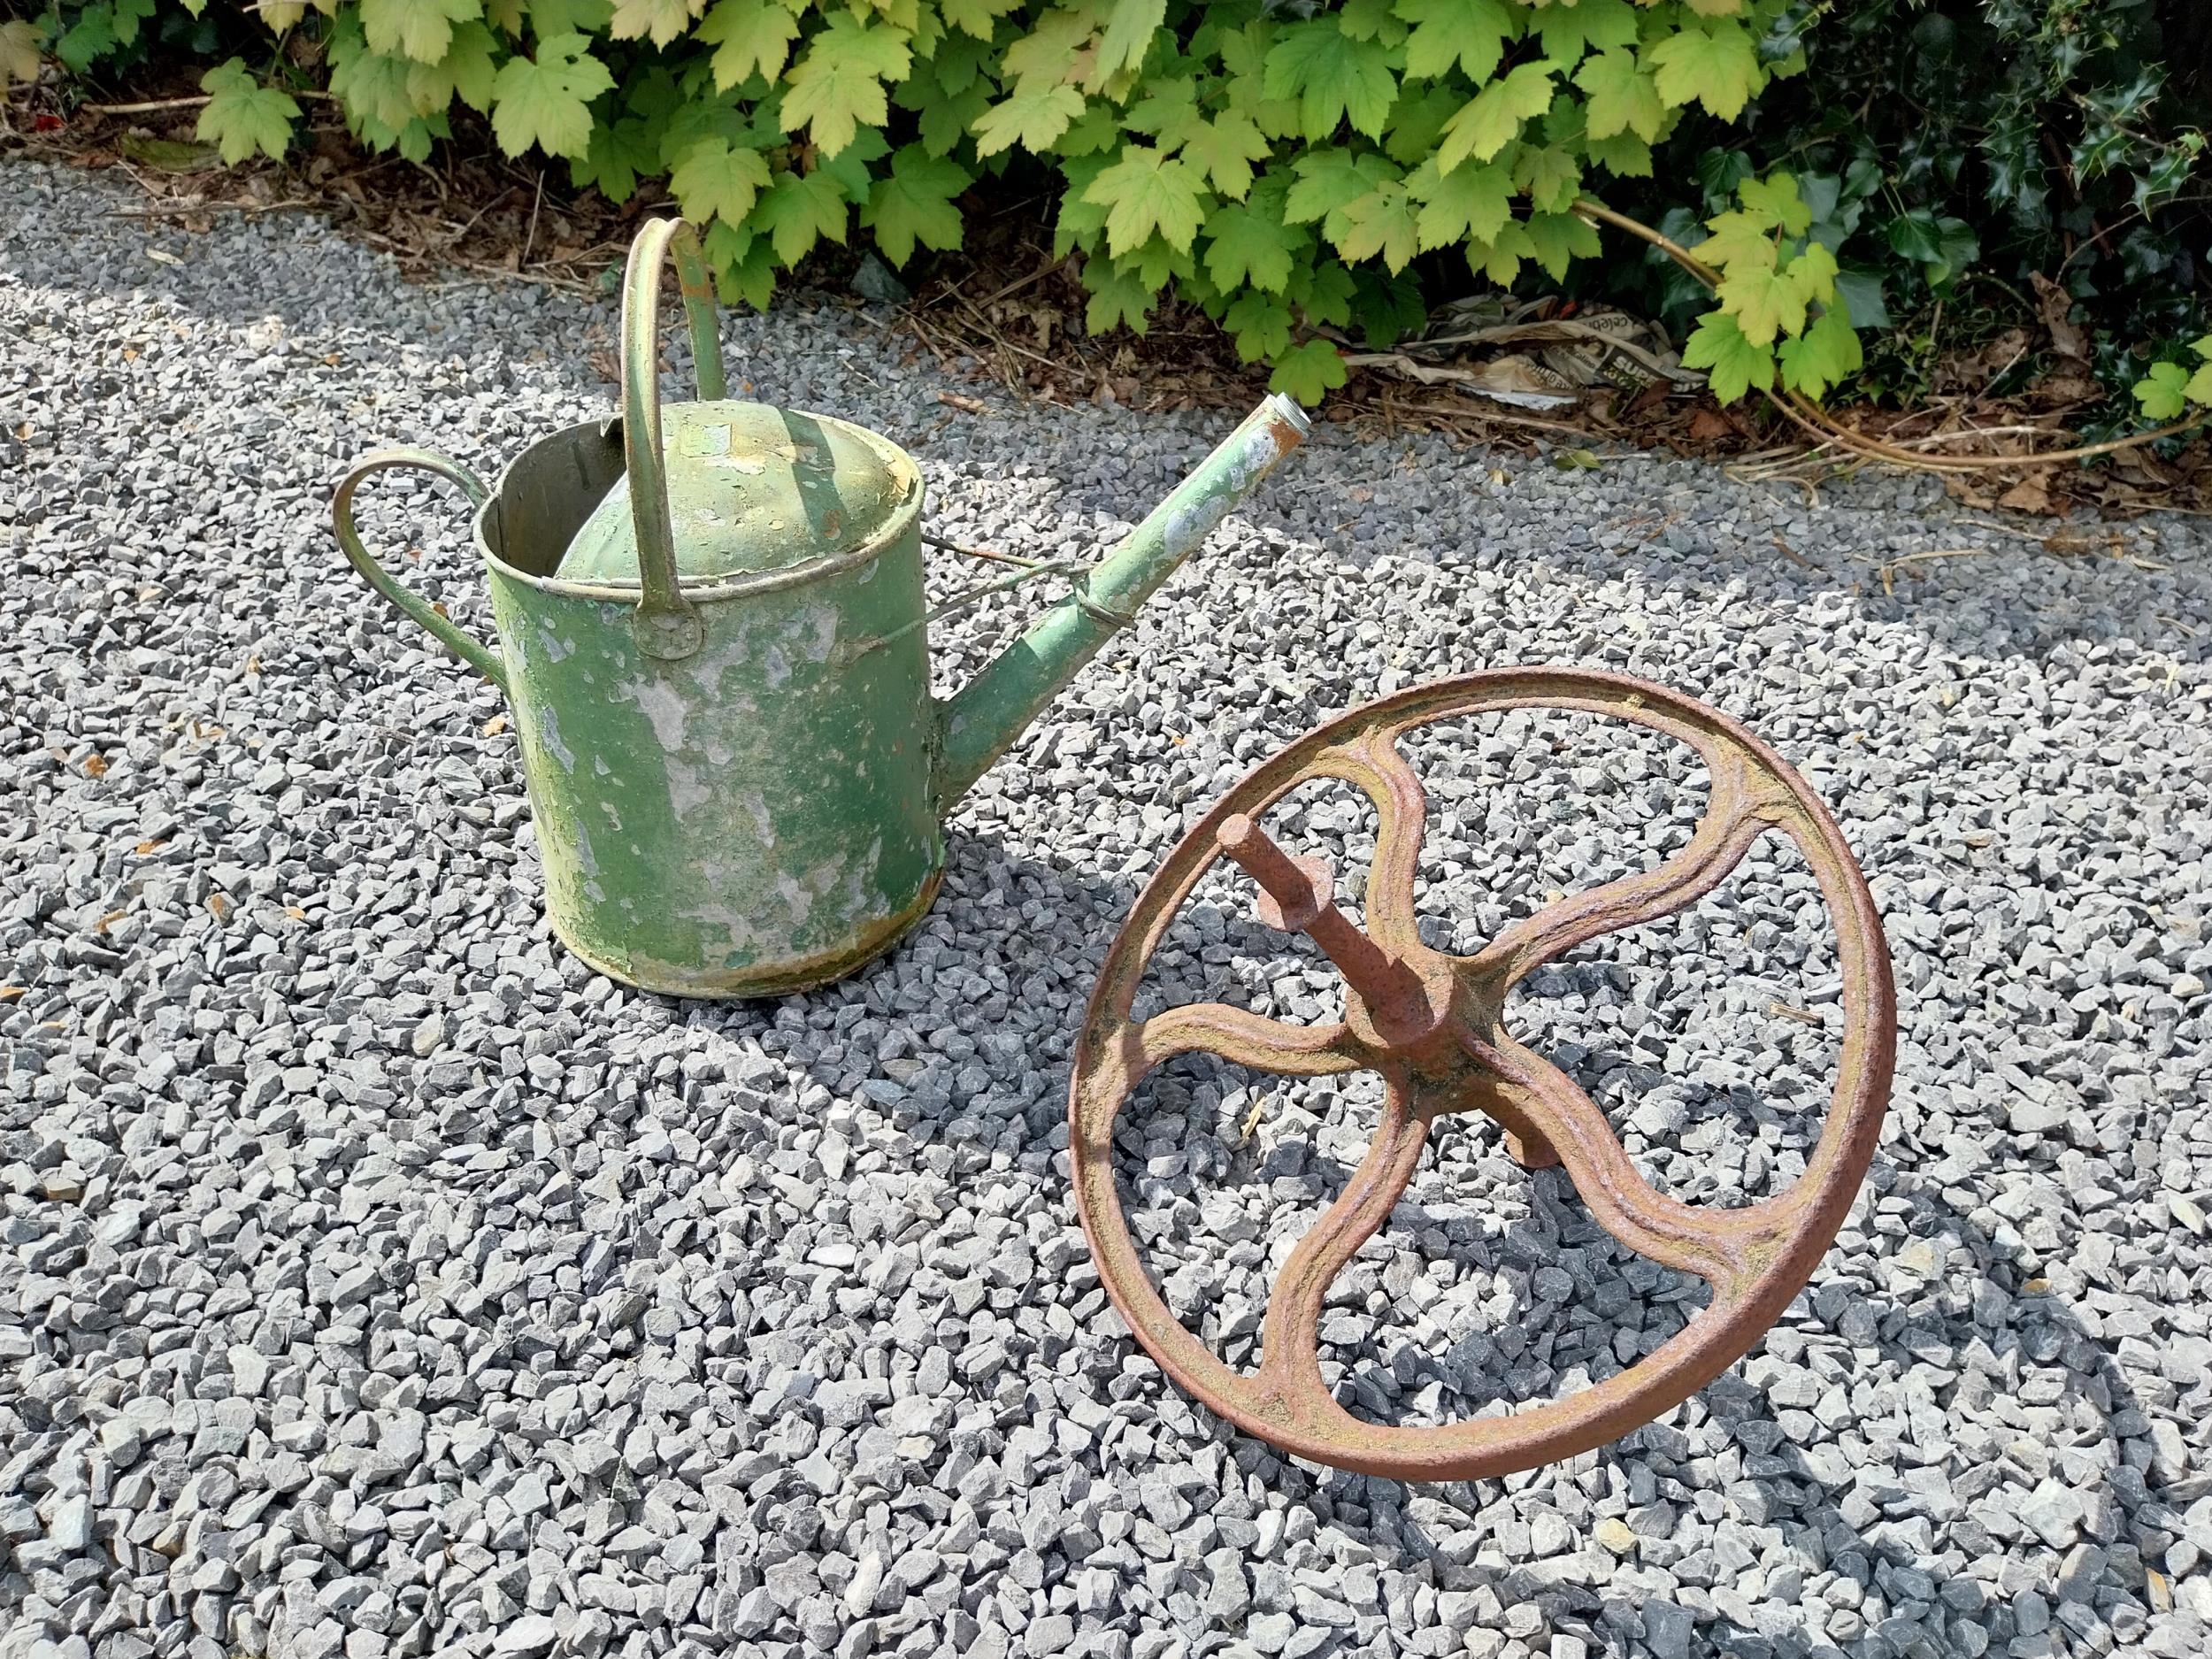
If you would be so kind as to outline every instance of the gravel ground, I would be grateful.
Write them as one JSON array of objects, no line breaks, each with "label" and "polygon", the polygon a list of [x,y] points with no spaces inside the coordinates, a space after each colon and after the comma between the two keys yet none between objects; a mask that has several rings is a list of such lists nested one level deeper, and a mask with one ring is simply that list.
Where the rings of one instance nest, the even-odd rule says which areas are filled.
[{"label": "gravel ground", "polygon": [[[343,570],[326,529],[328,480],[373,443],[428,442],[490,472],[537,434],[603,409],[611,308],[514,286],[413,287],[311,219],[225,218],[204,235],[128,216],[128,186],[15,163],[0,169],[0,1655],[1828,1655],[2203,1654],[2212,1615],[2212,1105],[2208,779],[2212,780],[2212,541],[2180,521],[2116,526],[2111,552],[2064,557],[1950,507],[1929,481],[1866,478],[1803,496],[1661,457],[1563,471],[1526,457],[1320,432],[964,807],[936,912],[887,960],[831,991],[770,1006],[692,1007],[623,991],[549,940],[515,749],[496,701]],[[1062,1111],[1072,1027],[1114,927],[1180,826],[1262,754],[1351,703],[1432,674],[1527,659],[1630,668],[1701,694],[1760,728],[1834,804],[1886,913],[1903,1002],[1899,1085],[1868,1193],[1807,1294],[1737,1370],[1670,1417],[1596,1454],[1502,1482],[1411,1487],[1289,1463],[1187,1405],[1117,1325],[1073,1225]],[[1819,1118],[1838,1018],[1832,934],[1794,856],[1768,845],[1689,918],[1587,947],[1526,989],[1522,1026],[1593,1089],[1655,1182],[1724,1205],[1786,1185]],[[1562,1394],[1647,1352],[1698,1305],[1697,1288],[1610,1247],[1556,1174],[1525,1175],[1487,1130],[1459,1128],[1340,1285],[1323,1331],[1343,1399],[1378,1419],[1423,1423]],[[807,299],[726,326],[733,375],[770,400],[859,418],[914,449],[946,533],[1074,554],[1148,506],[1229,423],[1011,405],[957,414],[881,321]],[[1359,1156],[1371,1095],[1188,1062],[1148,1084],[1125,1134],[1127,1200],[1168,1292],[1225,1355],[1248,1359],[1269,1269]],[[1702,778],[1667,747],[1556,717],[1438,732],[1415,747],[1436,805],[1424,911],[1437,936],[1471,943],[1559,891],[1654,863],[1695,818]],[[1321,1017],[1337,992],[1309,955],[1257,927],[1225,878],[1189,911],[1149,990]],[[449,492],[380,480],[366,532],[470,626],[488,619]],[[1357,878],[1372,814],[1320,786],[1277,811],[1280,833]],[[941,629],[940,670],[956,681],[1018,614],[1004,603]]]}]

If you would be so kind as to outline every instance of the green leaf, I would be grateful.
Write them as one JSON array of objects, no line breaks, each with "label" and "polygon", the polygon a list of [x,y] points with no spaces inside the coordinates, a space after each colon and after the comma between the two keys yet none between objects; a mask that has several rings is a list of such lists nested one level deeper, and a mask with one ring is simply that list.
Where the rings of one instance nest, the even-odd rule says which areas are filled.
[{"label": "green leaf", "polygon": [[1419,245],[1425,251],[1468,238],[1486,243],[1510,219],[1511,177],[1507,168],[1500,165],[1465,165],[1440,175],[1432,159],[1409,178],[1408,188],[1423,204],[1417,223]]},{"label": "green leaf", "polygon": [[1228,309],[1222,321],[1232,334],[1240,360],[1248,363],[1283,353],[1290,347],[1294,318],[1287,305],[1265,295],[1249,292],[1240,296]]},{"label": "green leaf", "polygon": [[1717,289],[1717,298],[1751,344],[1763,347],[1770,345],[1779,334],[1797,334],[1803,330],[1807,306],[1800,287],[1779,271],[1743,263],[1729,269]]},{"label": "green leaf", "polygon": [[1026,81],[1018,82],[1011,96],[987,110],[974,124],[979,157],[989,157],[1018,142],[1037,154],[1048,151],[1085,107],[1084,96],[1073,87]]},{"label": "green leaf", "polygon": [[764,311],[775,288],[775,260],[769,241],[718,219],[708,228],[703,239],[704,253],[716,270],[716,286],[720,301],[730,307],[743,303]]},{"label": "green leaf", "polygon": [[2134,384],[2132,393],[2146,417],[2157,421],[2171,421],[2184,414],[2189,373],[2181,364],[2161,362],[2152,365],[2146,377]]},{"label": "green leaf", "polygon": [[356,15],[342,13],[329,42],[330,89],[338,99],[350,128],[381,147],[388,147],[404,127],[418,118],[419,109],[411,88],[414,72],[423,66],[404,58],[368,50]]},{"label": "green leaf", "polygon": [[1581,171],[1575,156],[1565,146],[1554,144],[1541,147],[1522,146],[1514,158],[1513,176],[1517,184],[1525,192],[1532,207],[1548,213],[1563,211],[1580,192]]},{"label": "green leaf", "polygon": [[447,56],[437,64],[413,63],[408,70],[408,90],[416,111],[426,115],[444,111],[457,95],[467,106],[480,112],[489,111],[495,76],[494,55],[497,43],[488,28],[480,21],[472,20],[456,26]]},{"label": "green leaf", "polygon": [[541,44],[567,34],[592,35],[606,26],[611,18],[611,0],[529,0],[528,13],[532,35]]},{"label": "green leaf", "polygon": [[1523,259],[1535,257],[1536,248],[1525,224],[1510,220],[1487,241],[1469,240],[1463,246],[1470,269],[1502,288],[1510,288],[1517,276]]},{"label": "green leaf", "polygon": [[1197,170],[1150,147],[1128,143],[1085,192],[1085,200],[1107,208],[1106,229],[1110,251],[1118,256],[1132,250],[1156,233],[1179,251],[1187,251],[1204,216],[1199,199],[1203,180]]},{"label": "green leaf", "polygon": [[119,45],[127,47],[135,43],[138,37],[140,23],[152,15],[155,9],[155,0],[111,0],[113,32]]},{"label": "green leaf", "polygon": [[54,55],[67,67],[81,75],[89,70],[96,61],[116,51],[119,43],[113,26],[113,8],[105,3],[85,6],[68,30],[54,43]]},{"label": "green leaf", "polygon": [[823,236],[841,244],[845,242],[849,205],[835,180],[820,170],[809,175],[792,171],[780,173],[756,209],[755,222],[771,236],[779,264],[787,268],[796,264]]},{"label": "green leaf", "polygon": [[1347,39],[1332,18],[1297,24],[1284,31],[1265,60],[1264,91],[1268,98],[1299,98],[1301,129],[1309,142],[1320,143],[1333,134],[1340,120],[1348,119],[1354,129],[1373,139],[1380,136],[1396,91],[1397,81],[1389,66],[1390,50],[1376,41],[1356,42]]},{"label": "green leaf", "polygon": [[1584,148],[1586,158],[1618,177],[1648,178],[1653,176],[1652,150],[1647,142],[1631,131],[1601,139],[1585,138]]},{"label": "green leaf", "polygon": [[1335,241],[1339,252],[1349,262],[1380,257],[1393,274],[1402,271],[1419,250],[1417,207],[1402,183],[1391,183],[1356,199],[1344,207],[1345,234]]},{"label": "green leaf", "polygon": [[1189,129],[1179,151],[1180,158],[1208,174],[1219,194],[1240,201],[1250,188],[1253,178],[1252,162],[1266,158],[1271,148],[1267,140],[1248,119],[1232,111]]},{"label": "green leaf", "polygon": [[1824,244],[1810,243],[1784,267],[1786,278],[1809,303],[1832,304],[1837,297],[1836,281],[1839,270],[1834,257]]},{"label": "green leaf", "polygon": [[772,81],[780,79],[788,59],[790,45],[799,34],[799,22],[786,7],[773,0],[718,0],[695,33],[698,40],[717,45],[710,62],[716,89],[726,92],[758,74]]},{"label": "green leaf", "polygon": [[1286,291],[1288,297],[1297,305],[1310,324],[1343,326],[1351,322],[1351,304],[1357,285],[1350,271],[1337,260],[1330,259],[1305,265],[1295,272]]},{"label": "green leaf", "polygon": [[630,118],[613,122],[595,122],[589,148],[585,157],[571,159],[571,182],[579,188],[589,183],[618,206],[634,196],[639,176],[655,173],[661,168],[660,142],[647,122]]},{"label": "green leaf", "polygon": [[1339,27],[1348,38],[1356,41],[1377,41],[1386,47],[1394,47],[1406,41],[1408,27],[1394,15],[1393,0],[1347,0],[1336,15]]},{"label": "green leaf", "polygon": [[234,58],[203,74],[199,85],[211,96],[197,122],[196,135],[202,141],[217,144],[224,164],[235,166],[257,153],[280,158],[288,144],[292,122],[302,113],[295,101],[280,90],[259,85],[241,58]]},{"label": "green leaf", "polygon": [[1269,380],[1270,390],[1295,396],[1301,403],[1310,407],[1319,403],[1328,390],[1344,386],[1348,375],[1336,348],[1326,340],[1312,339],[1280,357]]},{"label": "green leaf", "polygon": [[987,42],[993,37],[997,19],[1019,11],[1024,0],[940,0],[940,12],[948,25],[979,40]]},{"label": "green leaf", "polygon": [[1540,212],[1532,214],[1522,227],[1529,243],[1527,257],[1533,258],[1555,281],[1563,278],[1572,258],[1594,257],[1601,252],[1601,245],[1595,229],[1572,212]]},{"label": "green leaf", "polygon": [[373,50],[389,55],[402,55],[419,62],[435,64],[444,57],[451,40],[453,25],[481,16],[478,0],[360,0],[359,15],[368,46]]},{"label": "green leaf", "polygon": [[1295,179],[1287,190],[1283,212],[1288,223],[1301,224],[1323,219],[1325,234],[1332,242],[1341,239],[1348,229],[1341,211],[1351,202],[1401,177],[1400,171],[1385,157],[1374,152],[1355,152],[1340,149],[1305,150],[1292,163]]},{"label": "green leaf", "polygon": [[759,151],[746,148],[733,148],[726,139],[718,136],[702,139],[687,149],[672,171],[669,186],[682,208],[684,217],[701,226],[716,217],[734,227],[742,225],[753,211],[760,192],[770,185],[770,168]]},{"label": "green leaf", "polygon": [[1700,102],[1709,114],[1733,122],[1763,81],[1753,39],[1740,26],[1730,20],[1684,27],[1653,47],[1648,55],[1660,96],[1671,108]]},{"label": "green leaf", "polygon": [[1409,77],[1436,79],[1449,73],[1455,63],[1478,84],[1489,81],[1502,61],[1505,42],[1518,38],[1522,27],[1517,12],[1495,0],[1396,0],[1396,14],[1415,26],[1406,42],[1405,71]]},{"label": "green leaf", "polygon": [[588,156],[593,121],[588,106],[590,100],[613,88],[614,81],[603,64],[588,54],[584,36],[572,33],[541,41],[535,60],[517,54],[501,67],[494,81],[492,123],[495,137],[507,155],[519,155],[534,144],[551,155],[574,157]]},{"label": "green leaf", "polygon": [[1246,285],[1274,294],[1281,293],[1289,280],[1294,257],[1309,245],[1310,237],[1285,224],[1279,194],[1264,198],[1257,195],[1246,203],[1226,203],[1216,208],[1207,219],[1203,229],[1210,241],[1206,254],[1206,268],[1213,281],[1225,292]]},{"label": "green leaf", "polygon": [[1486,86],[1448,121],[1436,157],[1440,168],[1448,173],[1470,157],[1488,162],[1517,136],[1523,120],[1541,115],[1550,107],[1553,96],[1552,70],[1541,62],[1518,65],[1501,79]]},{"label": "green leaf", "polygon": [[1586,94],[1587,132],[1594,140],[1632,130],[1647,143],[1657,137],[1665,119],[1665,109],[1654,78],[1641,68],[1632,52],[1615,48],[1589,58],[1578,68],[1573,80]]},{"label": "green leaf", "polygon": [[1136,70],[1141,65],[1165,16],[1165,0],[1112,0],[1099,42],[1094,65],[1085,83],[1088,90],[1097,91],[1125,72]]},{"label": "green leaf", "polygon": [[861,223],[874,229],[876,243],[893,265],[904,265],[918,242],[939,252],[958,248],[962,240],[962,217],[954,201],[972,181],[972,174],[951,161],[932,157],[921,145],[909,143],[893,156],[890,173],[876,180],[868,204],[861,210]]},{"label": "green leaf", "polygon": [[0,87],[5,87],[12,80],[27,83],[35,81],[39,72],[42,35],[34,24],[20,19],[0,23]]},{"label": "green leaf", "polygon": [[1708,370],[1709,388],[1720,403],[1732,403],[1749,389],[1766,389],[1772,384],[1775,365],[1771,350],[1747,340],[1731,316],[1717,311],[1705,314],[1685,346],[1682,360],[1686,366]]},{"label": "green leaf", "polygon": [[892,146],[880,132],[864,128],[853,142],[833,157],[818,157],[814,171],[827,176],[848,203],[862,206],[871,198],[876,177],[872,165],[892,153]]},{"label": "green leaf", "polygon": [[1816,400],[1863,365],[1862,346],[1844,309],[1831,306],[1798,337],[1782,342],[1778,354],[1783,385]]},{"label": "green leaf", "polygon": [[618,40],[649,37],[656,46],[666,46],[686,33],[703,0],[614,0],[610,35]]},{"label": "green leaf", "polygon": [[1541,35],[1545,56],[1563,65],[1574,63],[1586,51],[1601,51],[1635,46],[1640,27],[1634,12],[1625,0],[1579,0],[1579,4],[1547,5],[1538,12],[1533,24]]},{"label": "green leaf", "polygon": [[832,156],[851,142],[861,126],[879,127],[889,116],[883,81],[904,77],[912,60],[905,31],[861,22],[848,12],[836,12],[809,43],[807,53],[787,74],[783,107],[785,124],[793,133],[807,127],[816,148]]},{"label": "green leaf", "polygon": [[1082,277],[1091,296],[1086,309],[1086,328],[1093,334],[1102,334],[1123,323],[1141,335],[1148,331],[1149,313],[1157,294],[1134,273],[1120,270],[1103,259],[1092,259],[1087,262]]},{"label": "green leaf", "polygon": [[1774,227],[1757,213],[1740,211],[1718,215],[1706,221],[1711,235],[1694,244],[1694,251],[1701,261],[1724,270],[1753,265],[1772,270],[1780,256]]},{"label": "green leaf", "polygon": [[1813,211],[1801,198],[1794,175],[1786,172],[1776,172],[1765,179],[1746,179],[1738,188],[1742,210],[1767,227],[1778,227],[1789,238],[1805,234],[1813,222]]}]

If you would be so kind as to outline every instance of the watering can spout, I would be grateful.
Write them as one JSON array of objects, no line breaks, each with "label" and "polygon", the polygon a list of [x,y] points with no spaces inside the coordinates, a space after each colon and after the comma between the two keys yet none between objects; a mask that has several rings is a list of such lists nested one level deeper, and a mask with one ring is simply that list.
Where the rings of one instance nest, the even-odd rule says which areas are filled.
[{"label": "watering can spout", "polygon": [[1260,405],[1115,549],[1079,579],[1071,593],[941,706],[941,741],[934,785],[939,812],[950,809],[1145,602],[1310,430],[1310,420],[1293,399],[1275,394]]}]

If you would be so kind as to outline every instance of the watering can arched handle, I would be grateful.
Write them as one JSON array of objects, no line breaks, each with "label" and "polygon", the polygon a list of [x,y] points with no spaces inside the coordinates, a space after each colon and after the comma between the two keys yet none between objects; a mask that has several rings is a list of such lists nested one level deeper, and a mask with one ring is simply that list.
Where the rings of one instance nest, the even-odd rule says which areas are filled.
[{"label": "watering can arched handle", "polygon": [[704,642],[703,623],[681,588],[675,560],[672,522],[666,486],[658,389],[659,277],[672,252],[690,327],[700,399],[717,403],[727,395],[710,275],[695,227],[680,218],[649,221],[633,240],[625,275],[621,325],[624,388],[624,446],[642,592],[633,623],[638,645],[647,656],[679,660],[695,654]]},{"label": "watering can arched handle", "polygon": [[495,651],[472,637],[423,599],[408,590],[365,549],[355,526],[351,497],[360,484],[374,472],[408,466],[431,472],[459,486],[474,510],[482,508],[490,492],[471,470],[431,450],[391,447],[365,455],[353,463],[339,481],[332,501],[335,537],[347,558],[374,589],[456,655],[491,680],[504,695],[510,689],[504,666]]}]

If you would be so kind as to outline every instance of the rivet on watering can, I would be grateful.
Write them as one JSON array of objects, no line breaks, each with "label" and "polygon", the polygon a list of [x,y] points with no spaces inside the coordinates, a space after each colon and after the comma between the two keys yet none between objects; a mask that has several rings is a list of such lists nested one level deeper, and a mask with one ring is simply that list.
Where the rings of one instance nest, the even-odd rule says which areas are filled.
[{"label": "rivet on watering can", "polygon": [[[1072,575],[1072,590],[949,701],[931,698],[923,576],[920,469],[888,439],[842,420],[727,399],[710,277],[693,227],[669,219],[644,226],[632,246],[622,296],[623,412],[548,434],[518,455],[491,492],[458,464],[419,449],[365,456],[340,480],[333,507],[341,549],[377,591],[500,687],[512,703],[555,931],[586,962],[630,984],[677,995],[749,996],[795,991],[840,978],[889,947],[929,908],[942,876],[942,816],[1308,429],[1294,403],[1271,396],[1103,560],[1082,569],[1034,563],[1019,577]],[[353,495],[364,478],[389,466],[419,466],[457,481],[471,499],[500,643],[495,653],[402,587],[364,549],[353,525]],[[657,386],[659,274],[672,257],[689,324],[700,396],[664,407]]]}]

